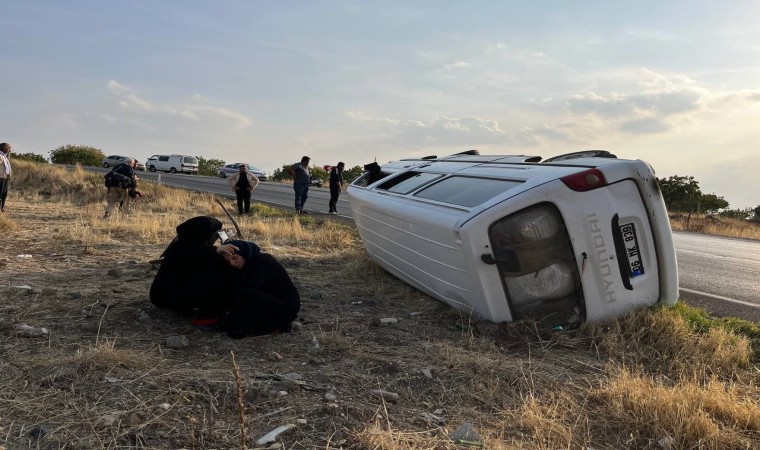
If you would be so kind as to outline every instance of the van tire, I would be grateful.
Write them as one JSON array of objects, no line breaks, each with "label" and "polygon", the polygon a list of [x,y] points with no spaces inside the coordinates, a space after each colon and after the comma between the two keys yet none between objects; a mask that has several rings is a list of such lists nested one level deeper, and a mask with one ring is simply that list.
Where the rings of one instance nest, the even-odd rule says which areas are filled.
[{"label": "van tire", "polygon": [[149,171],[151,172],[155,172],[157,171],[155,167],[156,166],[150,165],[149,167]]},{"label": "van tire", "polygon": [[219,172],[219,177],[224,178],[228,177],[227,176],[226,173],[222,172]]},{"label": "van tire", "polygon": [[170,168],[169,172],[175,174],[173,173],[177,173],[177,170],[173,167],[171,168]]},{"label": "van tire", "polygon": [[108,162],[104,162],[103,165],[104,168],[109,168],[109,164]]}]

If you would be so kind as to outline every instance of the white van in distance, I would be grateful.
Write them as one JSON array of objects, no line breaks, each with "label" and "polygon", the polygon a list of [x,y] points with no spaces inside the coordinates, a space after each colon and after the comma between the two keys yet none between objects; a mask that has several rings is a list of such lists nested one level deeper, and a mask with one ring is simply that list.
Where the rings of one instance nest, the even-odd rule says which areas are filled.
[{"label": "white van in distance", "polygon": [[353,217],[367,252],[376,263],[403,281],[440,300],[475,317],[499,323],[531,318],[544,326],[573,326],[584,321],[597,321],[620,316],[633,308],[657,304],[673,305],[678,300],[678,280],[675,251],[667,212],[651,165],[639,160],[622,160],[605,151],[576,152],[541,161],[541,156],[507,155],[486,157],[475,150],[440,158],[405,159],[380,166],[375,163],[364,166],[368,171],[348,187]]},{"label": "white van in distance", "polygon": [[173,173],[180,173],[197,174],[198,170],[198,159],[193,156],[174,154],[170,155],[153,155],[147,160],[145,165],[147,169],[152,172],[163,171]]}]

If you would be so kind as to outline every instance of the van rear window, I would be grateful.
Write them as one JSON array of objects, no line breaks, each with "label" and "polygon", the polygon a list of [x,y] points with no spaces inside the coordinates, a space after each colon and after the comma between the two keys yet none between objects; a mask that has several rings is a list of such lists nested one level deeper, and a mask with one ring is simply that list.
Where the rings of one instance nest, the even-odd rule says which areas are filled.
[{"label": "van rear window", "polygon": [[378,189],[401,194],[407,194],[426,184],[443,176],[442,174],[419,172],[405,172],[383,183],[376,188]]},{"label": "van rear window", "polygon": [[198,164],[198,161],[196,157],[187,156],[183,158],[183,163],[190,164]]},{"label": "van rear window", "polygon": [[523,182],[510,180],[455,176],[451,176],[427,187],[415,194],[415,197],[423,198],[466,207],[472,207],[477,206],[521,184]]}]

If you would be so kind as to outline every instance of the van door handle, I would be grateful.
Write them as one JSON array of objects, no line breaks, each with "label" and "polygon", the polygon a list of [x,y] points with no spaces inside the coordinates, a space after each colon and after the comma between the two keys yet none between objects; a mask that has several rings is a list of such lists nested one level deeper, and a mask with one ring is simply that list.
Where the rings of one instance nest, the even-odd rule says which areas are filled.
[{"label": "van door handle", "polygon": [[485,263],[489,265],[493,265],[496,264],[496,260],[494,259],[493,255],[489,253],[486,253],[481,255],[481,260]]}]

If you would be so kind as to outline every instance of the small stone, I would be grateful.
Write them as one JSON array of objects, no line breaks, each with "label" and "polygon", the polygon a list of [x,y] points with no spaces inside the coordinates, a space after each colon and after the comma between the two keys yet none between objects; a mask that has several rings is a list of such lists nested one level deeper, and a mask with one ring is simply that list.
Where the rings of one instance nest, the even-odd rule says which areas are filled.
[{"label": "small stone", "polygon": [[301,322],[295,321],[291,323],[293,324],[292,325],[293,331],[297,331],[301,329],[303,326],[303,324]]},{"label": "small stone", "polygon": [[433,377],[431,369],[427,368],[422,368],[424,369],[420,369],[421,373],[425,376],[430,379],[434,378]]},{"label": "small stone", "polygon": [[52,426],[48,424],[41,424],[34,427],[29,430],[27,434],[33,438],[40,439],[42,438],[52,430]]},{"label": "small stone", "polygon": [[116,278],[121,278],[124,276],[124,272],[122,269],[118,268],[111,268],[107,273],[108,276]]},{"label": "small stone", "polygon": [[172,406],[168,403],[162,403],[157,406],[161,409],[167,410]]},{"label": "small stone", "polygon": [[279,390],[281,391],[277,391],[277,395],[280,396],[284,396],[288,395],[288,392],[283,390]]},{"label": "small stone", "polygon": [[658,444],[661,448],[665,449],[668,449],[672,447],[675,443],[675,439],[669,436],[664,437],[658,440]]},{"label": "small stone", "polygon": [[300,419],[296,419],[296,423],[302,425],[306,425],[308,423],[307,420],[308,419],[298,418]]},{"label": "small stone", "polygon": [[394,324],[398,323],[398,319],[390,317],[386,318],[382,318],[376,317],[372,319],[372,324],[376,326],[378,326]]},{"label": "small stone", "polygon": [[333,393],[332,393],[329,392],[324,395],[324,400],[325,400],[329,402],[333,402],[337,401],[337,396]]},{"label": "small stone", "polygon": [[468,423],[464,423],[449,434],[449,438],[454,442],[461,441],[478,442],[482,443],[483,441],[481,436],[477,432],[474,428],[472,424]]},{"label": "small stone", "polygon": [[135,412],[131,412],[133,413],[130,413],[127,419],[128,423],[133,427],[137,427],[141,422],[142,420],[140,416],[140,415]]},{"label": "small stone", "polygon": [[389,403],[397,403],[399,399],[399,395],[393,392],[381,390],[373,390],[369,393],[376,397],[382,398],[385,401]]},{"label": "small stone", "polygon": [[169,336],[165,342],[165,346],[169,348],[184,348],[190,346],[190,341],[186,336],[182,335],[175,336]]},{"label": "small stone", "polygon": [[277,437],[281,434],[290,430],[296,427],[295,424],[287,424],[278,427],[260,438],[256,442],[257,445],[264,445],[272,443],[276,441]]},{"label": "small stone", "polygon": [[26,324],[19,324],[15,326],[18,336],[25,337],[37,337],[48,336],[49,330],[45,328],[41,327],[33,327]]},{"label": "small stone", "polygon": [[273,351],[268,354],[269,361],[279,361],[283,359],[283,357],[278,353],[274,351]]}]

